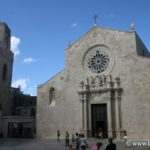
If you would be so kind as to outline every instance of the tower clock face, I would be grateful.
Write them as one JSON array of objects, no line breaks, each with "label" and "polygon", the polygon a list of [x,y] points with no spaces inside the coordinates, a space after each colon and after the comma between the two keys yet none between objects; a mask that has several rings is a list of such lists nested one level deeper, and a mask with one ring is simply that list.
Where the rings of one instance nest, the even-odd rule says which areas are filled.
[{"label": "tower clock face", "polygon": [[85,57],[84,64],[84,66],[88,72],[96,74],[103,74],[107,71],[110,66],[111,62],[110,64],[112,58],[111,57],[110,53],[107,47],[101,46],[97,46],[89,50]]}]

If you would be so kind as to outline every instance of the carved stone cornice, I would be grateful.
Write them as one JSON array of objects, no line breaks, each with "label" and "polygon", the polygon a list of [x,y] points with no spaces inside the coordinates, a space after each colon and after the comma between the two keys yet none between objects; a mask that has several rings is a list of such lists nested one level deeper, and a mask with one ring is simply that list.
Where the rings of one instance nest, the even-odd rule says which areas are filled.
[{"label": "carved stone cornice", "polygon": [[117,91],[118,92],[122,92],[123,89],[121,88],[93,88],[89,90],[81,90],[77,91],[79,95],[80,94],[86,94],[99,93],[109,92],[113,92]]}]

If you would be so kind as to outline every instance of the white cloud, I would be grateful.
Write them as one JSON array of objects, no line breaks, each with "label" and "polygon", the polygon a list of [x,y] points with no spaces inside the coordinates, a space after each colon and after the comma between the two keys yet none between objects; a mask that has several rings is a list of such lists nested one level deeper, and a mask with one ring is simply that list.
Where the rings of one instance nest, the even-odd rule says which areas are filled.
[{"label": "white cloud", "polygon": [[75,22],[70,26],[75,27],[77,26],[77,23]]},{"label": "white cloud", "polygon": [[22,90],[27,89],[29,83],[29,79],[19,79],[17,80],[12,83],[12,87],[19,87],[20,86]]},{"label": "white cloud", "polygon": [[36,61],[35,60],[35,59],[30,57],[29,58],[25,58],[23,61],[23,63],[28,64]]},{"label": "white cloud", "polygon": [[13,36],[11,38],[11,49],[14,53],[14,56],[16,56],[20,54],[19,45],[21,40],[20,39],[20,38]]}]

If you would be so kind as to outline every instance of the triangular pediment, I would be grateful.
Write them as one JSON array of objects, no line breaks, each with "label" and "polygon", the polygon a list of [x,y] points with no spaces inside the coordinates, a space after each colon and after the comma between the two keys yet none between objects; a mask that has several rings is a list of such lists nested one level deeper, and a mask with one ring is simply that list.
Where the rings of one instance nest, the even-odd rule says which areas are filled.
[{"label": "triangular pediment", "polygon": [[100,33],[101,31],[103,37],[105,33],[106,37],[109,33],[116,34],[117,32],[117,34],[121,33],[125,33],[130,34],[128,33],[133,33],[133,30],[132,32],[128,31],[125,31],[116,29],[112,29],[99,26],[95,25],[97,26],[94,26],[87,32],[80,37],[74,42],[73,43],[69,43],[67,50],[68,49],[69,49],[81,42],[85,40],[83,39],[86,39],[91,36],[96,37],[96,33]]}]

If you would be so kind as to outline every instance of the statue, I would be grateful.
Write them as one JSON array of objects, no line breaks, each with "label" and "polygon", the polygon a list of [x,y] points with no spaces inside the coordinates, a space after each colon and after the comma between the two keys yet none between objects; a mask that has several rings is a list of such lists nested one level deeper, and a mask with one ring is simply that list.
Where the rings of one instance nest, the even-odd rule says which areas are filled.
[{"label": "statue", "polygon": [[135,24],[133,22],[130,27],[130,31],[135,31]]}]

